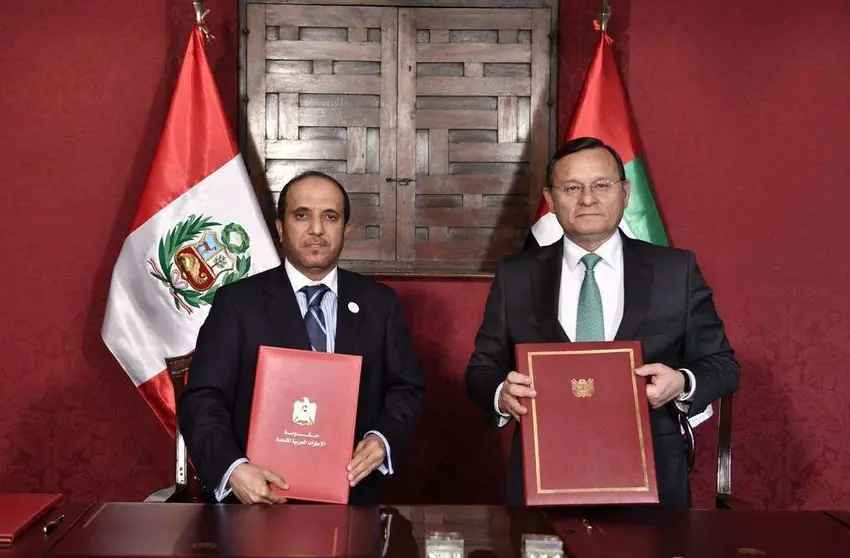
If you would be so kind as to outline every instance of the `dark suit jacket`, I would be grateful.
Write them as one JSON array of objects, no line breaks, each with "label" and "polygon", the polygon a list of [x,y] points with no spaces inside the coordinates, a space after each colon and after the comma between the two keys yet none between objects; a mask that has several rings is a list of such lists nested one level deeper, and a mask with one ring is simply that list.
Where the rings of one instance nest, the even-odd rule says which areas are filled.
[{"label": "dark suit jacket", "polygon": [[[214,490],[231,464],[245,454],[259,345],[311,350],[309,339],[288,275],[282,265],[219,289],[208,317],[200,330],[186,388],[178,404],[179,425],[198,475],[208,490]],[[355,444],[370,430],[378,430],[389,442],[394,470],[405,457],[421,409],[422,381],[395,292],[389,287],[366,277],[340,269],[338,276],[338,312],[335,352],[363,356],[355,436]],[[350,491],[351,504],[373,505],[378,501],[377,477],[382,475],[376,470]],[[356,302],[360,309],[357,314],[348,310],[348,302]],[[287,471],[276,471],[285,478]]]},{"label": "dark suit jacket", "polygon": [[[737,389],[740,370],[714,307],[711,291],[702,277],[692,252],[657,246],[621,235],[623,242],[624,287],[624,312],[615,340],[641,340],[645,363],[661,363],[675,369],[688,368],[695,376],[697,387],[688,413],[692,416],[702,411],[713,401]],[[558,319],[559,294],[564,246],[562,240],[547,247],[522,252],[501,261],[486,304],[483,320],[466,372],[467,393],[495,425],[499,421],[494,406],[495,391],[508,372],[516,369],[514,347],[518,343],[569,341]],[[664,504],[687,506],[690,501],[684,443],[678,427],[677,410],[672,402],[650,413],[660,497]],[[508,467],[508,502],[518,506],[523,500],[521,447],[517,428],[514,435]]]}]

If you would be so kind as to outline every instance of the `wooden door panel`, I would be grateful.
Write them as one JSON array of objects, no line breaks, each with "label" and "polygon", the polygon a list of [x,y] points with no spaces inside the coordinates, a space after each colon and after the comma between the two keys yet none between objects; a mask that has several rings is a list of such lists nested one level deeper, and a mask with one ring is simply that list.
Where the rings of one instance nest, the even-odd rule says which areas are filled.
[{"label": "wooden door panel", "polygon": [[351,229],[342,258],[344,267],[362,272],[419,274],[472,275],[491,274],[499,257],[521,250],[543,186],[549,150],[549,96],[551,9],[544,1],[480,0],[461,2],[376,0],[368,7],[349,0],[330,0],[324,6],[301,0],[242,0],[244,17],[241,89],[245,99],[245,154],[258,191],[267,188],[275,202],[282,186],[299,172],[316,169],[336,177],[349,192],[352,204]]},{"label": "wooden door panel", "polygon": [[399,30],[399,145],[413,145],[415,151],[399,165],[399,176],[415,178],[415,187],[399,190],[398,259],[423,269],[431,265],[447,265],[454,269],[475,272],[491,270],[499,257],[521,250],[543,182],[548,155],[549,9],[507,10],[424,8],[401,10]]},{"label": "wooden door panel", "polygon": [[275,200],[284,184],[299,173],[308,170],[322,171],[339,180],[350,194],[352,206],[351,229],[342,258],[356,267],[356,260],[392,262],[395,258],[396,214],[395,185],[385,180],[395,176],[395,149],[397,38],[397,8],[337,7],[332,10],[316,6],[250,4],[247,8],[248,26],[248,109],[249,133],[258,153],[255,162]]}]

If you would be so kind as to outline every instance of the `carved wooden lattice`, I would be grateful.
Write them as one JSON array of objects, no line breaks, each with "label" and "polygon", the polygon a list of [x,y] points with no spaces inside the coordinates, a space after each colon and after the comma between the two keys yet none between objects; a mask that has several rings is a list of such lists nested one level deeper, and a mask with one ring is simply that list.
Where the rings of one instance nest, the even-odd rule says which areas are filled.
[{"label": "carved wooden lattice", "polygon": [[251,175],[263,177],[275,200],[284,183],[303,170],[316,169],[338,177],[352,198],[352,228],[342,257],[347,268],[370,272],[426,272],[472,274],[490,271],[498,257],[520,250],[539,197],[549,150],[549,109],[548,102],[550,9],[427,8],[248,4],[246,9],[245,74],[247,137],[252,146]]}]

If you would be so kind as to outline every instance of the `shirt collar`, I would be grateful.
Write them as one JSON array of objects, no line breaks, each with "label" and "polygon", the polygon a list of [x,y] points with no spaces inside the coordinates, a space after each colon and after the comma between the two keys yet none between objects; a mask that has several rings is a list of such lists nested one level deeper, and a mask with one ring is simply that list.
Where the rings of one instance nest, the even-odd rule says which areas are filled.
[{"label": "shirt collar", "polygon": [[284,266],[293,289],[296,294],[304,286],[323,284],[329,288],[335,295],[338,295],[338,268],[336,266],[319,281],[315,281],[306,276],[294,267],[288,259],[285,259]]},{"label": "shirt collar", "polygon": [[[615,270],[619,269],[622,263],[622,240],[619,229],[615,233],[594,251],[597,255],[601,257],[603,262]],[[581,258],[589,252],[572,241],[565,234],[564,239],[564,260],[571,272],[575,271],[576,267],[580,262]]]}]

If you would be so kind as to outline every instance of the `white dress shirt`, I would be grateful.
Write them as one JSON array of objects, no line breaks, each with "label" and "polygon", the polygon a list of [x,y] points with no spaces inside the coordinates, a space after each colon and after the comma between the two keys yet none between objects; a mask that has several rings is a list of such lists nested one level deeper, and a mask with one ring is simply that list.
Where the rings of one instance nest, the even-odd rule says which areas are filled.
[{"label": "white dress shirt", "polygon": [[[594,274],[602,299],[605,341],[613,341],[621,323],[624,310],[624,272],[622,239],[618,230],[593,252],[602,258],[594,268]],[[580,259],[590,252],[563,236],[564,247],[558,305],[558,319],[568,338],[572,340],[576,339],[576,326],[579,296],[586,269]],[[682,412],[688,412],[688,402],[692,400],[696,385],[694,376],[690,370],[681,369],[690,378],[691,388],[687,393],[680,394],[674,402]],[[500,416],[499,423],[500,428],[508,423],[511,416],[501,411],[498,404],[499,398],[504,382],[497,387],[494,399],[495,409]]]},{"label": "white dress shirt", "polygon": [[[327,329],[327,352],[334,353],[337,320],[338,296],[338,268],[335,267],[319,281],[314,281],[299,271],[286,259],[283,264],[296,297],[296,299],[303,319],[308,309],[308,301],[305,293],[300,290],[306,286],[323,284],[329,289],[323,296],[320,306],[324,316]],[[240,464],[249,462],[248,458],[240,458],[233,463],[224,474],[219,485],[214,492],[217,500],[221,501],[229,495],[232,489],[227,484],[233,471]],[[384,445],[387,459],[378,467],[378,471],[385,475],[393,474],[390,446],[385,437],[379,431],[370,431],[365,434],[374,434],[380,438]]]},{"label": "white dress shirt", "polygon": [[[624,293],[622,240],[619,234],[614,234],[594,251],[601,259],[594,268],[594,274],[602,299],[605,341],[613,341],[622,319],[624,306]],[[586,269],[580,258],[590,253],[564,236],[564,254],[562,266],[558,306],[558,319],[569,339],[575,340],[578,305],[581,286],[585,276]]]}]

